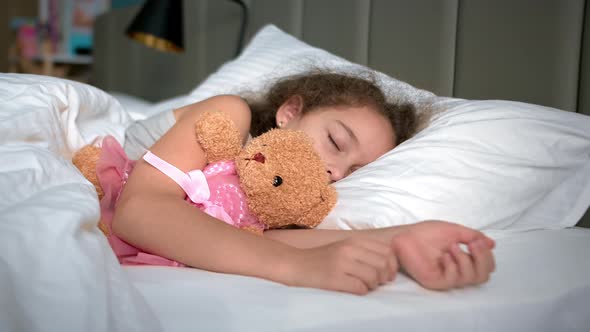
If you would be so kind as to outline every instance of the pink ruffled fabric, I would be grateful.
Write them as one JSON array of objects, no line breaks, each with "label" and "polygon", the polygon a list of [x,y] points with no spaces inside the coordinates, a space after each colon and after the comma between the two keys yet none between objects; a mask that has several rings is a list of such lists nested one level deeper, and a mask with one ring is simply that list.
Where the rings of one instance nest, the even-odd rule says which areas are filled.
[{"label": "pink ruffled fabric", "polygon": [[106,236],[111,247],[118,258],[121,264],[130,265],[143,264],[173,266],[183,266],[182,264],[162,257],[146,253],[118,238],[112,231],[112,222],[114,211],[123,188],[128,178],[136,163],[136,161],[128,159],[123,149],[116,139],[110,136],[106,136],[101,143],[102,151],[96,166],[98,180],[104,192],[104,195],[100,202],[101,214],[101,222],[107,230]]},{"label": "pink ruffled fabric", "polygon": [[[143,159],[170,177],[181,186],[187,195],[185,199],[192,204],[210,215],[236,227],[256,227],[260,229],[265,229],[263,225],[249,212],[245,195],[240,187],[235,165],[232,161],[214,163],[207,165],[203,171],[197,170],[185,173],[148,151]],[[113,137],[109,136],[102,141],[102,152],[96,168],[97,176],[105,194],[100,203],[101,211],[101,222],[106,228],[108,232],[107,237],[110,244],[121,264],[140,264],[174,266],[184,266],[183,264],[163,257],[144,252],[120,239],[112,231],[112,220],[115,208],[123,187],[134,167],[136,162],[128,159],[122,147]]]}]

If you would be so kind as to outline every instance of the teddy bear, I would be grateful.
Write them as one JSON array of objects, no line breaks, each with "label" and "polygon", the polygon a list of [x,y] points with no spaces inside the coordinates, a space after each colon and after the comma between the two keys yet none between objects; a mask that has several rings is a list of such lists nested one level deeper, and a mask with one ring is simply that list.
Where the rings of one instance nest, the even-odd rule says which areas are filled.
[{"label": "teddy bear", "polygon": [[[207,157],[207,166],[203,169],[209,188],[208,206],[213,205],[224,217],[204,211],[237,227],[259,234],[268,229],[293,228],[312,228],[317,226],[336,204],[337,194],[335,188],[329,183],[324,164],[315,151],[311,140],[304,132],[285,129],[273,129],[253,139],[243,147],[239,131],[233,122],[225,113],[218,111],[204,112],[195,123],[195,131],[196,137]],[[100,200],[104,192],[96,175],[96,164],[100,158],[101,148],[89,145],[79,150],[72,159],[73,163],[96,188]],[[237,194],[244,196],[246,203],[246,212],[235,199],[225,199],[229,195]],[[99,223],[99,228],[108,236],[108,228]],[[234,176],[237,182],[228,184],[228,177]],[[203,207],[204,202],[191,202],[195,205]],[[143,158],[149,162],[150,151]],[[234,171],[228,172],[228,166]]]}]

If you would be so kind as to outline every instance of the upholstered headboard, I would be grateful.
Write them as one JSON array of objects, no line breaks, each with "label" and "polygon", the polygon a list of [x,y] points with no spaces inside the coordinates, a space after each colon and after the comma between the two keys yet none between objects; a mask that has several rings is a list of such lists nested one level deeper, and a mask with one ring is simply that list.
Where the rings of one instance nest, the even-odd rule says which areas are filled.
[{"label": "upholstered headboard", "polygon": [[[250,0],[249,36],[265,24],[271,23],[307,42],[358,63],[364,64],[439,95],[478,99],[504,99],[524,101],[590,114],[590,33],[584,34],[586,17],[590,14],[590,8],[586,8],[584,0],[303,0]],[[202,0],[184,2],[187,52],[181,55],[165,54],[135,44],[124,37],[122,33],[139,7],[130,7],[111,11],[98,20],[96,38],[95,84],[108,90],[117,90],[156,100],[187,92],[222,63],[233,58],[239,28],[240,8],[230,1]]]},{"label": "upholstered headboard", "polygon": [[[271,23],[314,46],[320,47],[354,62],[366,65],[438,95],[474,99],[507,99],[539,104],[590,115],[590,9],[585,0],[280,0],[249,0],[250,18],[248,37],[265,24]],[[210,0],[184,1],[184,16],[186,53],[180,55],[160,53],[124,38],[124,31],[139,7],[130,7],[111,11],[98,18],[95,37],[95,61],[93,71],[94,84],[105,90],[123,92],[153,101],[188,93],[209,74],[234,56],[240,22],[240,8],[231,1]]]}]

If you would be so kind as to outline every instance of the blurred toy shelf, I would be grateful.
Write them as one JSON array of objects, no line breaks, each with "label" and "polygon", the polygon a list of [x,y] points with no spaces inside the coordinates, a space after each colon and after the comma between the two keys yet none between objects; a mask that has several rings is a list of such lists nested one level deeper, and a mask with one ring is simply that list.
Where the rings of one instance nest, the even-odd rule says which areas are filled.
[{"label": "blurred toy shelf", "polygon": [[92,56],[86,55],[54,54],[47,52],[40,54],[30,54],[24,55],[17,45],[13,45],[9,52],[9,72],[45,75],[59,77],[86,83],[90,83],[91,79],[91,74]]},{"label": "blurred toy shelf", "polygon": [[[91,65],[93,60],[92,56],[82,55],[58,54],[49,55],[49,57],[54,63],[59,64],[85,65]],[[43,56],[39,55],[35,55],[31,60],[38,61],[43,61]]]},{"label": "blurred toy shelf", "polygon": [[15,34],[15,43],[9,48],[9,71],[14,72],[56,76],[86,82],[90,81],[91,66],[93,61],[92,54],[93,27],[95,17],[108,10],[110,6],[110,0],[38,0],[38,17],[14,17],[10,25]]}]

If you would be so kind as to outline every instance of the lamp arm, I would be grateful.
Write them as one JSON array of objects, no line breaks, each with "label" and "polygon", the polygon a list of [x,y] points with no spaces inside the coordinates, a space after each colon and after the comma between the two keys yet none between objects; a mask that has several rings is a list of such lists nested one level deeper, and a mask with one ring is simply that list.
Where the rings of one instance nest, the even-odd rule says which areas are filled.
[{"label": "lamp arm", "polygon": [[236,52],[236,57],[239,55],[243,47],[245,36],[247,26],[249,17],[248,8],[244,1],[242,0],[231,0],[241,6],[242,12],[242,18],[239,36],[237,49]]}]

